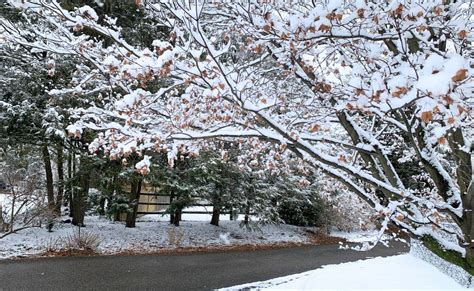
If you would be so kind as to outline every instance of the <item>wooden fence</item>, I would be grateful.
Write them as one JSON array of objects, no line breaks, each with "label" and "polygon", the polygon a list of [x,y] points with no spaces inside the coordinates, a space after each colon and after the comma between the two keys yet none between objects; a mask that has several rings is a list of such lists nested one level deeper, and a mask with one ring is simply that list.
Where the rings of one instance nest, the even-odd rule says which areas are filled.
[{"label": "wooden fence", "polygon": [[[171,201],[170,200],[170,196],[168,195],[153,193],[144,193],[140,193],[140,198],[138,204],[138,208],[137,215],[154,214],[164,214],[169,206]],[[187,208],[194,207],[210,207],[208,211],[190,210],[183,209],[182,214],[212,214],[212,204],[206,203],[196,203],[192,204]],[[221,214],[231,214],[231,211],[221,211]],[[198,196],[194,198],[199,198]]]}]

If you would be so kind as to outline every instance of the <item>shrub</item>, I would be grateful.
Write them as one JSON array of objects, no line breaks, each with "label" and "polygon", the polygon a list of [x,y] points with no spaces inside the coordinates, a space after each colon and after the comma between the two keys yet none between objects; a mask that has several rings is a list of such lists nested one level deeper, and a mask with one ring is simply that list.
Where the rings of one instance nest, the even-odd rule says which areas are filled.
[{"label": "shrub", "polygon": [[71,234],[54,240],[50,240],[46,245],[45,250],[47,254],[60,255],[88,255],[96,253],[99,246],[101,242],[101,238],[98,234],[89,232],[82,231],[79,229]]},{"label": "shrub", "polygon": [[327,225],[329,220],[327,208],[325,203],[320,197],[314,197],[306,200],[292,199],[288,199],[283,201],[279,203],[278,208],[278,213],[281,220],[287,224],[299,226],[317,226],[319,227]]},{"label": "shrub", "polygon": [[114,217],[115,220],[121,213],[126,213],[130,211],[129,202],[129,200],[125,195],[117,194],[112,199],[110,203],[109,207],[107,211],[107,215],[109,218]]},{"label": "shrub", "polygon": [[100,244],[101,240],[99,235],[95,233],[81,231],[80,229],[77,231],[75,231],[71,234],[65,237],[63,241],[63,248],[66,250],[72,251],[76,250],[81,251],[88,251],[95,252]]}]

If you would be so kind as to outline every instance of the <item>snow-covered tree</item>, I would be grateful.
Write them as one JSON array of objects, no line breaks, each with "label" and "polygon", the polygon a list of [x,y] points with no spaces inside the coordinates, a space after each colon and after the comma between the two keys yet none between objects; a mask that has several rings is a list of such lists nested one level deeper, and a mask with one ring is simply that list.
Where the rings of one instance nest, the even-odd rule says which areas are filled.
[{"label": "snow-covered tree", "polygon": [[[472,157],[474,149],[471,141],[473,137],[473,38],[472,3],[465,1],[278,1],[137,1],[139,6],[170,31],[170,39],[156,39],[149,48],[124,41],[113,19],[101,20],[90,6],[79,7],[73,13],[62,9],[58,2],[37,0],[23,1],[10,0],[12,4],[49,24],[39,29],[40,40],[22,44],[60,53],[74,54],[88,61],[97,78],[84,74],[76,89],[86,94],[109,88],[120,88],[120,93],[110,95],[106,106],[94,106],[80,111],[81,120],[69,130],[78,135],[83,127],[104,131],[89,147],[92,152],[102,148],[112,157],[121,156],[129,150],[140,151],[146,149],[167,150],[171,165],[180,143],[201,148],[209,138],[226,138],[252,144],[249,155],[264,150],[267,167],[281,171],[276,165],[297,159],[339,181],[379,213],[383,222],[381,232],[392,223],[416,237],[431,236],[444,248],[457,251],[465,260],[465,267],[472,271],[474,266],[474,230],[473,223],[474,191]],[[418,174],[432,187],[430,191],[421,190],[401,178],[406,169],[399,165],[408,160],[416,161]],[[85,34],[88,29],[109,37],[113,44],[106,46]],[[15,42],[20,33],[3,21],[7,40]],[[159,89],[150,90],[146,85],[157,80],[161,82]],[[89,81],[103,84],[84,91]]]},{"label": "snow-covered tree", "polygon": [[[43,158],[43,163],[49,207],[59,214],[64,192],[64,154],[67,141],[65,128],[68,123],[69,112],[67,108],[79,106],[80,102],[70,96],[62,96],[58,98],[50,98],[48,91],[54,88],[65,88],[71,80],[71,73],[77,61],[74,56],[65,56],[61,58],[46,51],[15,43],[3,41],[0,45],[0,76],[0,128],[1,144],[13,147],[32,146],[33,150],[40,152]],[[0,12],[0,17],[9,19],[11,25],[17,29],[23,31],[23,36],[17,40],[27,40],[32,41],[36,39],[33,26],[23,22],[18,10],[4,5]],[[53,181],[53,168],[57,168],[57,180]]]},{"label": "snow-covered tree", "polygon": [[231,211],[233,209],[231,202],[238,192],[240,192],[239,184],[242,174],[232,161],[226,160],[224,159],[213,151],[206,152],[201,152],[199,156],[192,161],[192,169],[193,181],[196,185],[195,191],[199,197],[212,204],[212,215],[210,223],[215,226],[219,226],[220,214],[222,210],[226,209]]},{"label": "snow-covered tree", "polygon": [[[195,174],[195,169],[192,165],[192,159],[184,149],[180,149],[176,154],[177,159],[172,166],[168,166],[168,159],[166,155],[161,154],[156,156],[155,167],[150,168],[150,164],[139,168],[143,171],[145,169],[151,169],[150,176],[151,184],[156,187],[157,193],[164,195],[168,195],[170,198],[170,205],[166,211],[170,216],[170,222],[176,226],[179,226],[182,216],[183,209],[189,206],[194,202],[198,192]],[[150,160],[146,158],[143,160],[150,162]],[[142,165],[140,163],[136,165]]]},{"label": "snow-covered tree", "polygon": [[4,200],[0,204],[0,232],[5,232],[0,235],[0,239],[8,235],[27,228],[41,226],[43,222],[50,223],[53,218],[51,209],[48,209],[48,205],[44,189],[44,184],[42,180],[43,174],[41,163],[41,158],[32,151],[31,147],[15,148],[6,146],[0,148],[0,178],[7,183],[8,187],[6,191],[2,192],[4,196]]},{"label": "snow-covered tree", "polygon": [[[84,179],[91,176],[80,174],[91,170],[90,159],[77,157],[82,154],[84,144],[89,138],[79,138],[73,134],[68,138],[65,134],[65,124],[69,124],[70,113],[69,109],[93,105],[98,106],[108,97],[99,95],[110,87],[91,61],[94,57],[84,57],[66,50],[61,50],[59,46],[55,46],[57,50],[51,50],[52,38],[47,45],[31,45],[40,43],[52,29],[50,36],[60,35],[71,40],[75,36],[50,25],[48,19],[35,16],[33,11],[22,12],[21,7],[2,3],[0,13],[2,24],[0,32],[9,31],[6,35],[2,34],[0,45],[1,71],[0,86],[2,90],[0,97],[0,132],[1,142],[5,144],[34,144],[43,155],[50,207],[54,207],[59,214],[64,190],[66,190],[66,200],[72,204],[79,203],[78,212],[71,211],[73,216],[78,216],[72,222],[82,221],[84,204],[87,194],[82,191],[89,182]],[[119,16],[117,22],[126,27],[122,33],[127,40],[136,43],[151,43],[154,37],[162,32],[162,26],[153,26],[153,19],[144,17],[143,12],[136,7],[135,1],[124,1],[120,3],[85,1],[97,9],[97,15]],[[107,44],[111,41],[105,34],[91,30],[85,30],[86,37],[91,37],[98,43]],[[84,1],[65,0],[60,2],[63,8],[73,10],[78,3],[84,6]],[[68,163],[68,176],[66,181],[63,165],[66,159]],[[53,181],[53,169],[57,166],[57,181]],[[14,41],[6,41],[7,36],[15,35]],[[82,82],[85,75],[87,82]],[[73,211],[75,205],[70,205]]]}]

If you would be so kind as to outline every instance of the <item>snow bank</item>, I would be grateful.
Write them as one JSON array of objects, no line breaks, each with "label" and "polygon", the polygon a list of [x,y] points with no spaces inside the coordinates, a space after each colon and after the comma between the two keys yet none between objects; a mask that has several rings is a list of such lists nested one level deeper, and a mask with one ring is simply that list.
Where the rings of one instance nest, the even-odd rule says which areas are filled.
[{"label": "snow bank", "polygon": [[411,244],[410,253],[411,254],[425,261],[438,268],[442,272],[452,278],[457,282],[463,286],[474,288],[474,280],[473,276],[468,273],[460,267],[450,263],[444,260],[426,248],[420,241],[416,240],[411,240]]},{"label": "snow bank", "polygon": [[383,258],[377,258],[335,265],[327,265],[322,268],[307,272],[278,278],[266,281],[253,283],[231,287],[222,290],[233,290],[246,288],[246,290],[260,289],[279,290],[319,290],[323,289],[338,290],[352,290],[356,289],[363,290],[367,289],[388,290],[402,289],[419,290],[466,290],[461,286],[455,280],[442,273],[434,266],[410,254],[405,254]]}]

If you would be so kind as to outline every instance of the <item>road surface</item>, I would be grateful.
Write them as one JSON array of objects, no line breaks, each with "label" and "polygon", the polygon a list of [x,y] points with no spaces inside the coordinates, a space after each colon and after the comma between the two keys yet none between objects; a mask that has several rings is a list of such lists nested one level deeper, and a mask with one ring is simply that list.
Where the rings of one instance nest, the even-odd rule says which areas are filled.
[{"label": "road surface", "polygon": [[399,243],[392,243],[393,247],[387,248],[380,245],[368,252],[360,252],[349,250],[341,250],[335,245],[309,246],[303,247],[242,252],[225,252],[158,255],[118,256],[92,257],[70,257],[30,259],[11,261],[0,261],[0,290],[206,290],[271,279],[278,277],[311,270],[327,264],[334,264],[378,256],[389,256],[408,251],[408,247]]}]

